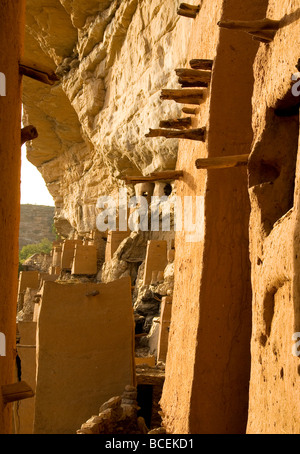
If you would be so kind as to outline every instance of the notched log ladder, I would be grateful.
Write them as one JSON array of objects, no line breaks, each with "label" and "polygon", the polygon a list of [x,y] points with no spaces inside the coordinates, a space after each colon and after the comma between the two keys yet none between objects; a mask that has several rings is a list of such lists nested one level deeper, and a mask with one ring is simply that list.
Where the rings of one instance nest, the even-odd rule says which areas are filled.
[{"label": "notched log ladder", "polygon": [[44,67],[38,67],[33,63],[27,60],[22,59],[19,64],[19,70],[20,74],[49,85],[53,85],[59,81],[60,79],[51,69]]},{"label": "notched log ladder", "polygon": [[195,163],[197,169],[218,169],[231,168],[243,166],[247,166],[249,159],[250,154],[243,154],[245,155],[230,156],[207,158],[197,159]]},{"label": "notched log ladder", "polygon": [[265,19],[253,21],[218,21],[218,27],[247,32],[248,34],[252,35],[253,39],[266,43],[271,42],[279,28],[280,21],[265,18]]},{"label": "notched log ladder", "polygon": [[181,3],[177,11],[177,13],[178,15],[190,18],[195,19],[200,10],[200,5],[192,5],[184,3]]}]

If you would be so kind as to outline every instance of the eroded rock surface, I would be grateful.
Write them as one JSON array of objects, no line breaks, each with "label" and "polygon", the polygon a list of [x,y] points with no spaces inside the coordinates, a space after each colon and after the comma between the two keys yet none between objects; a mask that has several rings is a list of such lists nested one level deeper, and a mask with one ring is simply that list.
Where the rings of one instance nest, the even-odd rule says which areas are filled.
[{"label": "eroded rock surface", "polygon": [[43,85],[39,82],[24,78],[24,124],[33,124],[38,128],[39,138],[27,145],[28,159],[40,170],[55,201],[56,207],[56,227],[67,236],[74,229],[83,233],[95,228],[96,214],[95,204],[99,196],[113,193],[124,184],[119,178],[127,174],[145,174],[157,170],[175,168],[178,140],[144,138],[150,127],[158,127],[159,120],[178,117],[181,111],[175,102],[160,100],[161,88],[175,88],[178,84],[174,69],[185,65],[189,38],[191,30],[190,22],[176,15],[179,2],[170,0],[163,2],[156,0],[149,2],[134,0],[93,1],[43,0],[38,5],[32,0],[27,1],[25,57],[37,64],[43,64],[56,71],[61,78],[60,82],[54,86]]}]

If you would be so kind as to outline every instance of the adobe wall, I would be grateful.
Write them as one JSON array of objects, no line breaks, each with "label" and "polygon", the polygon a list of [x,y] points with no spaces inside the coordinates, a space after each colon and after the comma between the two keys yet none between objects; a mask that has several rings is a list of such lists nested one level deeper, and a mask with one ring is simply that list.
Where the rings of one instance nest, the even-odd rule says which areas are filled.
[{"label": "adobe wall", "polygon": [[253,100],[253,124],[254,138],[249,167],[249,191],[251,203],[250,236],[250,252],[252,267],[253,309],[253,328],[251,344],[251,370],[249,416],[247,430],[249,434],[257,433],[298,434],[300,430],[299,416],[300,412],[300,357],[295,355],[296,339],[292,336],[300,331],[299,256],[299,114],[300,97],[293,96],[291,92],[292,75],[297,72],[296,66],[299,56],[300,37],[299,33],[300,9],[298,0],[277,2],[270,0],[267,16],[272,19],[280,20],[280,27],[272,43],[268,45],[261,45],[254,66],[255,82]]},{"label": "adobe wall", "polygon": [[[17,350],[20,361],[20,365],[19,378],[27,383],[35,393],[36,377],[36,322],[29,321],[23,322],[18,321],[17,328],[19,336],[19,343],[17,346]],[[27,399],[14,403],[14,412],[13,416],[14,424],[14,434],[32,434],[33,432],[34,411],[35,405],[35,397]]]},{"label": "adobe wall", "polygon": [[45,281],[37,329],[37,380],[36,385],[34,434],[75,434],[77,429],[92,415],[98,415],[100,405],[112,397],[122,393],[126,385],[135,385],[134,366],[134,327],[130,278],[126,277],[117,281],[106,284],[81,283],[73,284],[50,282]]},{"label": "adobe wall", "polygon": [[[18,246],[20,199],[20,175],[21,153],[20,139],[21,119],[21,81],[18,63],[22,50],[25,7],[25,0],[0,0],[1,11],[0,20],[0,72],[4,73],[6,78],[6,96],[0,96],[0,195],[0,242],[1,260],[0,283],[1,292],[0,299],[0,331],[6,335],[6,357],[0,357],[0,385],[14,383],[15,362],[16,322],[15,324],[18,278]],[[9,433],[11,429],[11,416],[12,404],[3,405],[1,392],[0,394],[0,433]]]},{"label": "adobe wall", "polygon": [[244,168],[204,171],[195,169],[195,159],[202,157],[223,156],[250,153],[252,139],[251,120],[251,100],[253,85],[253,62],[259,45],[245,34],[226,30],[219,31],[217,23],[220,19],[258,19],[265,16],[266,1],[216,1],[212,7],[211,2],[204,0],[200,13],[192,24],[193,28],[188,59],[199,58],[215,59],[209,96],[205,104],[200,106],[194,123],[195,127],[208,127],[206,143],[195,143],[181,141],[177,169],[184,170],[184,177],[177,185],[177,195],[204,195],[205,228],[202,242],[187,244],[184,232],[176,233],[175,279],[171,325],[166,366],[166,378],[161,403],[164,414],[164,423],[169,433],[245,433],[247,420],[248,394],[250,370],[251,297],[248,227],[250,208],[247,186],[247,172]]}]

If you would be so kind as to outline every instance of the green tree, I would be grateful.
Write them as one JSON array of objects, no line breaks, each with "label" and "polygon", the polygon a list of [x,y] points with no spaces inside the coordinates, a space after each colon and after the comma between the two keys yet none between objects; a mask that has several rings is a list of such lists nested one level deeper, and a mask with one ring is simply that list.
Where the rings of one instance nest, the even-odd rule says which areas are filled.
[{"label": "green tree", "polygon": [[52,248],[52,243],[49,239],[45,238],[39,243],[33,244],[29,244],[23,247],[20,252],[19,255],[19,260],[21,264],[26,260],[33,255],[37,253],[42,253],[49,254]]},{"label": "green tree", "polygon": [[56,236],[56,240],[59,240],[60,238],[60,237],[56,229],[55,223],[52,224],[51,233],[52,233]]}]

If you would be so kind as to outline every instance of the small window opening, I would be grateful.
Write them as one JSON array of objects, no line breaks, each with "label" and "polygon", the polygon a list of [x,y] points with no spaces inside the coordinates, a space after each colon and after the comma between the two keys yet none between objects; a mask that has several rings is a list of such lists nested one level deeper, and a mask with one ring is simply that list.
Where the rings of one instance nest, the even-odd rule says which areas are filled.
[{"label": "small window opening", "polygon": [[164,193],[167,197],[168,196],[172,193],[172,188],[171,184],[168,183],[164,188]]}]

